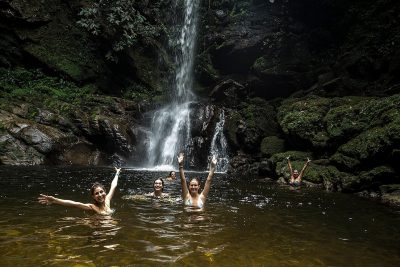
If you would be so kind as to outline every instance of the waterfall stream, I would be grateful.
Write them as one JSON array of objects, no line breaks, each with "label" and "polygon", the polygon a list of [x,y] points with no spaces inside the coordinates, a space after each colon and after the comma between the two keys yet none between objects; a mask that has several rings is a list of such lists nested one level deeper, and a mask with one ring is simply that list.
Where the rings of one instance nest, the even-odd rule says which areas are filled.
[{"label": "waterfall stream", "polygon": [[[200,0],[184,0],[184,18],[181,29],[176,39],[171,41],[177,48],[175,60],[177,68],[175,74],[173,90],[171,97],[170,103],[154,113],[151,123],[150,133],[148,139],[147,159],[148,159],[147,167],[151,168],[167,170],[173,169],[176,164],[176,157],[179,152],[184,152],[188,159],[193,156],[193,142],[191,134],[191,122],[190,117],[192,104],[196,103],[196,97],[192,91],[193,81],[193,68],[195,53],[195,48],[197,31],[198,11]],[[211,152],[219,157],[223,152],[216,151],[222,146],[216,144],[225,140],[221,129],[216,129],[213,140],[213,144]]]},{"label": "waterfall stream", "polygon": [[223,133],[225,118],[224,110],[221,110],[218,123],[216,125],[213,137],[211,143],[210,153],[211,155],[216,157],[217,159],[217,171],[220,172],[226,172],[228,168],[229,160],[227,149],[228,147],[226,139]]}]

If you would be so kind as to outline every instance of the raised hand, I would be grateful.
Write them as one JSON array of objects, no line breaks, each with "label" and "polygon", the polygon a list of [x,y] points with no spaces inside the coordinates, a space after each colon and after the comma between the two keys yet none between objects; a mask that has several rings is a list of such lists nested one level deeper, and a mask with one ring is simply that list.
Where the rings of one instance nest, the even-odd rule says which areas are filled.
[{"label": "raised hand", "polygon": [[288,160],[290,160],[290,155],[287,157],[285,158]]},{"label": "raised hand", "polygon": [[119,168],[115,167],[116,173],[119,174],[121,170],[121,168]]},{"label": "raised hand", "polygon": [[180,155],[177,157],[179,165],[182,166],[184,161],[184,155],[182,152],[178,154]]},{"label": "raised hand", "polygon": [[215,155],[213,155],[211,161],[211,168],[215,168],[217,163],[217,159]]},{"label": "raised hand", "polygon": [[53,196],[49,196],[42,194],[40,194],[40,196],[38,198],[39,203],[42,204],[50,205],[51,204],[55,201],[55,198]]},{"label": "raised hand", "polygon": [[311,161],[308,157],[307,159],[307,163],[311,162]]}]

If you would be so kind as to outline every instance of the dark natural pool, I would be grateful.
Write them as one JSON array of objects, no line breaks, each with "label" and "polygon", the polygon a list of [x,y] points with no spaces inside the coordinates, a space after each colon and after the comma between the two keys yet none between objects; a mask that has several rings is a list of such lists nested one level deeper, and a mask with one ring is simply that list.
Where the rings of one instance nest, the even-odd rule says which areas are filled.
[{"label": "dark natural pool", "polygon": [[[178,181],[166,184],[166,191],[173,196],[170,201],[125,199],[124,196],[149,192],[154,179],[159,176],[165,176],[168,172],[158,172],[122,170],[117,192],[112,202],[115,212],[111,217],[89,215],[79,210],[54,205],[44,206],[37,203],[36,199],[39,193],[52,194],[62,198],[91,202],[88,189],[95,180],[102,181],[108,188],[115,171],[111,168],[28,168],[0,167],[0,266],[243,266],[400,266],[400,214],[397,210],[349,195],[337,193],[326,193],[316,189],[303,188],[295,191],[273,184],[240,182],[220,174],[215,175],[205,212],[186,212],[180,200],[180,185]],[[203,179],[207,173],[199,173]],[[188,172],[187,177],[195,175]]]}]

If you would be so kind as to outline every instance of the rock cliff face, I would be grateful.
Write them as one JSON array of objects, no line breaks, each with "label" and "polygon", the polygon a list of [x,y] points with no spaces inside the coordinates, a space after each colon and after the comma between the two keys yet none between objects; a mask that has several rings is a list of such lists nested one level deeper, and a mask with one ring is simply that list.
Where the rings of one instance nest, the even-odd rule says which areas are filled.
[{"label": "rock cliff face", "polygon": [[[201,15],[195,66],[195,92],[206,100],[194,106],[192,134],[193,142],[192,146],[198,156],[192,160],[195,165],[205,160],[208,146],[219,110],[223,108],[226,116],[225,131],[230,147],[231,173],[245,177],[268,177],[283,183],[288,177],[286,157],[290,155],[296,168],[301,168],[307,156],[313,160],[304,177],[305,183],[335,190],[376,196],[389,203],[399,201],[400,117],[398,110],[400,105],[400,28],[400,2],[393,0],[362,1],[219,0],[215,1],[201,1]],[[99,36],[93,36],[77,24],[80,10],[94,1],[34,1],[12,0],[0,2],[0,119],[0,163],[9,165],[28,164],[108,164],[136,160],[135,155],[143,153],[138,143],[146,125],[145,113],[163,103],[169,94],[171,74],[174,68],[172,46],[168,42],[168,35],[175,34],[176,28],[166,29],[169,25],[179,22],[167,15],[173,6],[177,15],[182,10],[182,2],[177,0],[135,1],[135,7],[151,25],[160,30],[155,38],[139,38],[137,43],[118,52],[116,62],[105,59],[112,44],[112,32]]]},{"label": "rock cliff face", "polygon": [[[307,157],[314,159],[303,180],[309,185],[320,185],[328,189],[378,196],[385,201],[395,201],[399,195],[399,169],[397,165],[399,145],[399,102],[398,59],[399,27],[398,22],[400,5],[395,1],[289,1],[221,1],[203,2],[203,21],[196,68],[197,79],[202,85],[203,92],[228,110],[226,132],[233,156],[231,173],[246,177],[269,177],[282,182],[288,179],[286,156],[291,155],[296,168],[301,168]],[[390,197],[386,188],[390,188]]]}]

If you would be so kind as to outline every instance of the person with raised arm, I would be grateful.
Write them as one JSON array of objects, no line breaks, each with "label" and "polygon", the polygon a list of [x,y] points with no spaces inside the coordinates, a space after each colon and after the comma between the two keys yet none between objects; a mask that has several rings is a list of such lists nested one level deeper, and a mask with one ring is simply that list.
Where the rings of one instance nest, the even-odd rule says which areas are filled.
[{"label": "person with raised arm", "polygon": [[188,187],[185,176],[183,168],[184,162],[184,154],[180,153],[178,157],[179,168],[179,172],[181,181],[182,189],[182,198],[185,205],[188,206],[197,208],[202,209],[206,200],[208,194],[211,186],[211,182],[215,171],[217,160],[214,155],[211,161],[209,173],[205,183],[204,188],[201,193],[199,193],[200,187],[200,182],[198,178],[194,178],[190,179],[189,183],[189,187]]},{"label": "person with raised arm", "polygon": [[289,185],[294,186],[300,186],[302,181],[302,178],[306,169],[311,161],[308,157],[307,160],[299,174],[298,169],[293,170],[290,159],[290,156],[287,157],[289,170],[290,172],[290,176]]},{"label": "person with raised arm", "polygon": [[41,194],[38,198],[39,203],[48,205],[53,204],[61,205],[68,207],[72,207],[88,211],[92,211],[98,214],[107,215],[111,214],[113,211],[111,208],[110,203],[113,196],[118,183],[118,179],[121,168],[115,168],[116,172],[109,191],[107,195],[105,187],[101,183],[95,182],[92,186],[90,190],[94,203],[83,203],[70,200],[62,199],[47,195]]}]

